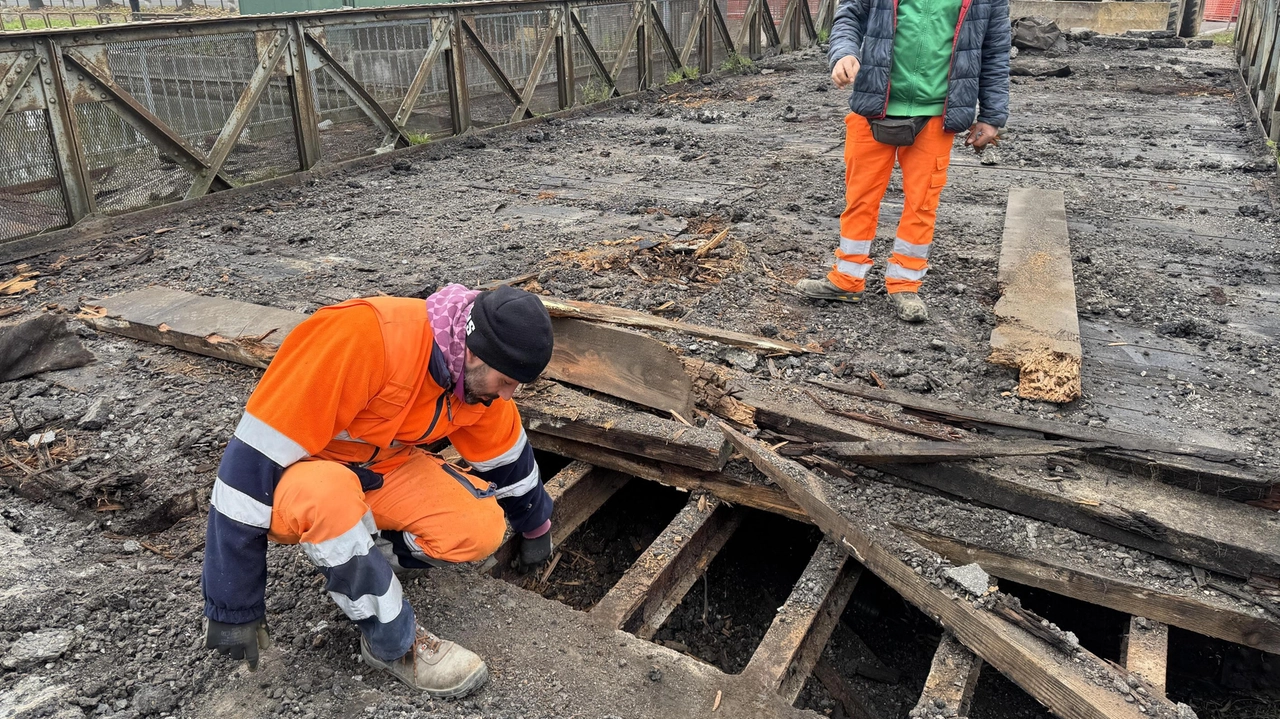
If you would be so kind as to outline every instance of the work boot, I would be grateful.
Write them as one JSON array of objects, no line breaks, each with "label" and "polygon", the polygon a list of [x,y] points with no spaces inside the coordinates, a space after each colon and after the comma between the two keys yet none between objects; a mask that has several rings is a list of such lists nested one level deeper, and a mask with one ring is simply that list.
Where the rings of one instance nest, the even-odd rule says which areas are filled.
[{"label": "work boot", "polygon": [[888,295],[894,306],[898,318],[903,321],[911,323],[920,323],[928,320],[928,311],[923,301],[916,292],[899,292]]},{"label": "work boot", "polygon": [[410,686],[435,697],[458,698],[465,696],[480,687],[487,681],[488,671],[484,661],[476,654],[450,641],[440,639],[419,625],[416,629],[416,637],[412,647],[403,657],[388,662],[378,659],[371,654],[365,636],[361,638],[361,655],[364,662],[371,666],[383,669]]},{"label": "work boot", "polygon": [[838,287],[827,279],[824,278],[820,280],[808,279],[799,280],[796,284],[796,289],[802,294],[810,299],[848,302],[853,303],[861,301],[862,293],[846,291]]}]

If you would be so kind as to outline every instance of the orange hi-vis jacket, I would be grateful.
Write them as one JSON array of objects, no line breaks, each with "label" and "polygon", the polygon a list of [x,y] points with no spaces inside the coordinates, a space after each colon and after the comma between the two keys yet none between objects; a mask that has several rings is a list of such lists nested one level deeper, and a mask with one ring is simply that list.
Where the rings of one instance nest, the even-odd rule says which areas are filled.
[{"label": "orange hi-vis jacket", "polygon": [[265,615],[266,544],[274,489],[286,467],[309,458],[345,463],[357,474],[366,492],[380,488],[383,476],[408,461],[413,448],[447,438],[478,476],[491,484],[484,496],[496,496],[515,532],[530,531],[550,518],[552,502],[542,486],[538,469],[513,401],[497,399],[490,406],[466,404],[458,399],[443,351],[435,344],[424,299],[367,297],[320,309],[290,333],[255,389],[220,464],[211,502],[204,570],[205,614],[216,621],[245,624]]}]

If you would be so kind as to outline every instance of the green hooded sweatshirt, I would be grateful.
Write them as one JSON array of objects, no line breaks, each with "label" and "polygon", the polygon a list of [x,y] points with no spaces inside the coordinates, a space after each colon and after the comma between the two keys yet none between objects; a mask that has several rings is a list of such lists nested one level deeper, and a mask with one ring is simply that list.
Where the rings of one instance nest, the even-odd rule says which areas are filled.
[{"label": "green hooded sweatshirt", "polygon": [[948,80],[954,37],[962,0],[899,0],[896,27],[893,42],[893,56],[887,116],[938,116],[943,114],[948,86]]}]

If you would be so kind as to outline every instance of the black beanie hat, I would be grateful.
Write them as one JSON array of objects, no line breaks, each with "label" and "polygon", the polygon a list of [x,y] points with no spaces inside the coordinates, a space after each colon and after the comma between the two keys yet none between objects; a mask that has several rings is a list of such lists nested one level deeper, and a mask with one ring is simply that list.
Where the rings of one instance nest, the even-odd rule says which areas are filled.
[{"label": "black beanie hat", "polygon": [[551,359],[553,347],[553,333],[549,314],[539,298],[526,291],[509,286],[501,286],[496,289],[479,294],[472,307],[470,321],[467,326],[466,346],[485,364],[520,383],[533,382],[545,368]]}]

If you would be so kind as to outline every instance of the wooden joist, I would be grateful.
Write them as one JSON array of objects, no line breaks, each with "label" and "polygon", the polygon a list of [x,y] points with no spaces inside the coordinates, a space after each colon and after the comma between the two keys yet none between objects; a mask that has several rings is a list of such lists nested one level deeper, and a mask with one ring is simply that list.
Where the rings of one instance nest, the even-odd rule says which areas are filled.
[{"label": "wooden joist", "polygon": [[676,322],[638,311],[571,300],[540,296],[543,303],[553,317],[567,317],[656,331],[673,332],[715,341],[724,344],[773,353],[798,354],[814,351],[791,342],[754,336],[738,332],[682,322]]},{"label": "wooden joist", "polygon": [[996,326],[991,333],[991,362],[1020,369],[1018,393],[1023,398],[1059,403],[1071,402],[1081,396],[1081,376],[1082,354],[1064,196],[1061,190],[1010,188],[997,278],[1002,294],[995,307]]},{"label": "wooden joist", "polygon": [[1123,666],[1130,671],[1143,677],[1157,690],[1163,695],[1166,687],[1166,671],[1168,651],[1168,625],[1137,616],[1130,617],[1129,631],[1122,640],[1121,657]]},{"label": "wooden joist", "polygon": [[[611,497],[629,481],[629,477],[608,469],[598,469],[584,462],[575,461],[563,468],[543,484],[554,503],[552,518],[552,542],[557,546],[565,540]],[[492,566],[491,574],[496,577],[508,576],[513,570],[512,564],[519,550],[520,537],[513,532],[492,556],[493,562],[486,562],[485,566]]]},{"label": "wooden joist", "polygon": [[780,484],[832,540],[919,609],[935,618],[965,645],[1063,719],[1141,719],[1152,716],[1177,717],[1177,709],[1165,698],[1153,695],[1131,703],[1114,688],[1130,677],[1080,647],[1071,656],[1007,619],[937,587],[903,560],[908,556],[929,559],[935,555],[879,521],[876,513],[851,495],[837,490],[794,462],[783,459],[762,444],[723,426],[726,436],[767,476]]},{"label": "wooden joist", "polygon": [[969,708],[982,666],[982,660],[956,639],[952,633],[944,632],[934,656],[921,696],[911,716],[927,717],[940,716],[964,719],[969,716]]},{"label": "wooden joist", "polygon": [[619,452],[708,471],[720,470],[729,458],[731,450],[720,434],[714,430],[689,426],[646,413],[631,411],[551,382],[539,382],[522,387],[516,398],[526,429],[607,448]]},{"label": "wooden joist", "polygon": [[834,666],[824,658],[820,658],[813,670],[813,675],[821,682],[833,699],[840,703],[849,719],[881,719],[880,714],[864,699],[853,692]]},{"label": "wooden joist", "polygon": [[822,652],[861,575],[862,569],[834,544],[824,540],[817,548],[788,598],[778,610],[769,628],[743,671],[743,675],[751,677],[770,691],[779,693],[786,700],[794,702]]},{"label": "wooden joist", "polygon": [[1026,556],[1019,556],[948,537],[898,525],[903,532],[922,545],[958,565],[977,563],[993,576],[1126,613],[1145,617],[1191,631],[1273,653],[1280,653],[1280,623],[1263,611],[1251,613],[1226,603],[1212,604],[1197,595],[1196,591],[1180,594],[1166,592],[1088,567],[1067,565]]},{"label": "wooden joist", "polygon": [[538,431],[529,431],[528,438],[535,448],[579,460],[641,478],[688,491],[706,491],[727,502],[762,510],[806,522],[810,521],[797,504],[778,488],[760,483],[750,483],[735,479],[723,473],[698,471],[690,468],[636,456],[619,453],[597,446],[542,433]]},{"label": "wooden joist", "polygon": [[960,442],[947,442],[924,440],[905,440],[901,441],[855,442],[833,442],[817,444],[814,448],[818,453],[870,466],[904,463],[910,464],[968,460],[1009,456],[1036,456],[1060,454],[1077,450],[1083,446],[1079,443],[1042,440],[1015,440]]},{"label": "wooden joist", "polygon": [[693,397],[691,379],[686,373],[680,359],[664,344],[644,334],[575,319],[557,318],[553,320],[555,343],[552,358],[544,373],[545,377],[604,393],[653,408],[677,413],[687,420],[692,419]]},{"label": "wooden joist", "polygon": [[[1275,512],[1165,484],[1119,474],[1084,464],[1075,467],[1069,480],[1055,473],[1041,460],[1008,456],[987,461],[938,463],[933,465],[883,464],[875,468],[910,482],[912,487],[923,487],[1062,526],[1168,558],[1245,579],[1251,574],[1280,577],[1280,546],[1273,541]],[[769,414],[757,412],[757,424],[781,432],[797,434],[807,425],[816,428],[814,440],[860,441],[862,437],[801,408],[775,403]],[[807,419],[787,423],[787,415]],[[1104,441],[1081,436],[1080,441]],[[860,395],[868,390],[860,387],[855,390]]]},{"label": "wooden joist", "polygon": [[741,514],[706,494],[691,495],[686,505],[631,566],[623,576],[589,612],[593,620],[609,628],[630,630],[643,638],[651,638],[679,604],[741,522]]}]

